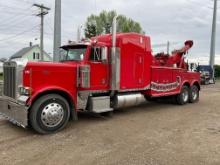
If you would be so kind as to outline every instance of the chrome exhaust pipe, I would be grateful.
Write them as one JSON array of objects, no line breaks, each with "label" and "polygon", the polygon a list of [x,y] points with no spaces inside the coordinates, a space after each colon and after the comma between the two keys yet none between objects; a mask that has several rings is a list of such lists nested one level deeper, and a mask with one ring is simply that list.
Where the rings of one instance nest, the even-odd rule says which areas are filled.
[{"label": "chrome exhaust pipe", "polygon": [[117,26],[117,17],[116,15],[113,19],[112,26],[112,48],[116,48],[116,40]]},{"label": "chrome exhaust pipe", "polygon": [[112,64],[111,71],[111,89],[112,91],[111,96],[113,96],[115,92],[115,91],[119,90],[120,82],[120,61],[119,56],[116,49],[116,42],[117,26],[117,17],[116,15],[113,19],[112,26],[112,41],[111,58],[111,66]]}]

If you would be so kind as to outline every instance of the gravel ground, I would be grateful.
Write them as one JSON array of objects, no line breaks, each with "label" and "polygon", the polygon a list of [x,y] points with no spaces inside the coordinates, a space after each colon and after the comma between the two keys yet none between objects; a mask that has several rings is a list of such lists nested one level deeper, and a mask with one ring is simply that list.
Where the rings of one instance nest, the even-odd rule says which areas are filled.
[{"label": "gravel ground", "polygon": [[129,108],[125,110],[115,112],[113,118],[102,118],[93,116],[86,114],[80,114],[78,122],[70,122],[65,130],[56,134],[41,136],[29,129],[23,129],[15,126],[4,120],[0,120],[0,164],[19,164],[23,165],[36,164],[54,164],[99,165],[114,164],[123,165],[180,165],[220,165],[220,100],[220,83],[217,84],[203,87],[201,94],[200,102],[195,104],[188,104],[184,106],[179,106],[167,103],[147,103],[138,107]]}]

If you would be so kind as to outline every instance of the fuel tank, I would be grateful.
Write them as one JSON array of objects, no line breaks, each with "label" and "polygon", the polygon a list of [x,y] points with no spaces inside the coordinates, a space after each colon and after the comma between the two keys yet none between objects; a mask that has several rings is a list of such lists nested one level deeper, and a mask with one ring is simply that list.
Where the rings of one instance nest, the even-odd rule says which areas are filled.
[{"label": "fuel tank", "polygon": [[117,109],[127,107],[135,106],[139,105],[145,101],[144,95],[143,95],[139,93],[134,93],[136,94],[119,94],[115,96],[113,104],[114,109]]}]

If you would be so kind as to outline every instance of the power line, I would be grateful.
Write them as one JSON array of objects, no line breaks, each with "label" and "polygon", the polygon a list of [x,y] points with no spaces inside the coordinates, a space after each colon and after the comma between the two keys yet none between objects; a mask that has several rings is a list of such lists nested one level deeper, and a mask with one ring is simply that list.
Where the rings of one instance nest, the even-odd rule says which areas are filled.
[{"label": "power line", "polygon": [[1,42],[15,38],[24,34],[28,32],[32,31],[38,27],[39,27],[39,25],[35,25],[35,26],[31,28],[21,32],[12,36],[6,38],[0,39],[0,43]]},{"label": "power line", "polygon": [[[14,24],[14,22],[18,22],[18,20],[22,19],[23,21],[24,16],[22,15],[25,15],[25,18],[31,16],[31,13],[15,12],[16,11],[10,12],[12,11],[8,11],[4,12],[6,15],[9,14],[13,14],[13,16],[12,16],[1,21],[1,22],[0,26],[4,26],[12,23]],[[23,11],[29,10],[33,7],[31,6],[27,8],[22,9],[25,10]],[[17,16],[14,16],[15,15]]]},{"label": "power line", "polygon": [[26,0],[18,0],[21,1],[24,3],[31,4],[33,3]]},{"label": "power line", "polygon": [[[24,36],[20,36],[16,38],[15,38],[12,40],[5,41],[5,42],[1,44],[0,48],[6,48],[10,47],[11,50],[12,48],[11,44],[12,45],[16,45],[14,44],[18,45],[24,45],[24,43],[26,43],[30,41],[33,36],[29,36],[25,38],[25,41],[23,37]],[[33,34],[33,32],[30,33]],[[28,34],[27,32],[26,34]],[[21,46],[17,46],[19,47]],[[3,45],[5,46],[2,46]]]},{"label": "power line", "polygon": [[13,0],[16,2],[20,4],[22,2],[23,3],[32,5],[32,2],[31,2],[27,0]]},{"label": "power line", "polygon": [[21,10],[23,11],[26,10],[24,11],[29,10],[33,7],[31,6],[27,7],[29,8],[19,8],[17,7],[4,5],[0,4],[0,7],[3,8],[17,10]]},{"label": "power line", "polygon": [[51,31],[53,31],[54,30],[52,26],[48,21],[49,20],[45,20],[46,25],[47,24]]},{"label": "power line", "polygon": [[0,30],[9,29],[12,27],[13,29],[13,27],[17,27],[19,25],[24,25],[22,23],[28,20],[31,16],[25,16],[27,17],[23,17],[23,19],[17,19],[17,18],[12,20],[12,21],[9,22],[4,24],[0,24]]},{"label": "power line", "polygon": [[25,16],[31,14],[27,12],[23,12],[9,11],[4,11],[4,14],[11,15],[24,15]]},{"label": "power line", "polygon": [[8,39],[3,42],[5,43],[1,43],[1,45],[6,43],[10,43],[18,41],[19,44],[21,42],[25,40],[23,39],[30,38],[38,38],[36,36],[39,34],[37,30],[39,28],[35,28],[32,30],[28,31],[22,34],[26,34],[24,35],[19,35],[13,38]]},{"label": "power line", "polygon": [[6,42],[12,40],[14,41],[15,40],[23,39],[24,38],[23,34],[27,34],[31,32],[31,34],[37,34],[37,31],[33,31],[38,28],[39,25],[36,26],[29,29],[18,33],[6,38],[0,40],[2,43],[2,41]]},{"label": "power line", "polygon": [[0,26],[8,25],[8,24],[12,23],[17,20],[21,20],[19,19],[23,18],[23,16],[17,15],[18,16],[13,16],[1,21],[2,22],[4,23],[2,24],[0,24]]}]

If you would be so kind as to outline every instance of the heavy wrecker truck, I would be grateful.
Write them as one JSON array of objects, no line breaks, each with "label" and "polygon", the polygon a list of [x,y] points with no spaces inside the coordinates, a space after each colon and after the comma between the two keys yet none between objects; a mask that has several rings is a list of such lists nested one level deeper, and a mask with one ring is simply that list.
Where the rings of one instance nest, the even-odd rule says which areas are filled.
[{"label": "heavy wrecker truck", "polygon": [[200,73],[188,71],[187,66],[184,60],[184,56],[193,45],[193,41],[186,41],[185,45],[182,49],[173,51],[171,55],[161,53],[156,55],[152,55],[150,37],[134,33],[116,33],[116,19],[114,19],[112,34],[103,35],[92,38],[88,41],[61,46],[65,53],[60,62],[55,63],[43,62],[24,62],[22,63],[10,61],[4,63],[4,88],[3,95],[0,99],[0,114],[13,123],[25,128],[30,126],[36,131],[43,134],[52,133],[64,128],[70,119],[77,120],[77,112],[84,111],[101,114],[108,113],[120,108],[137,105],[142,102],[143,98],[149,99],[173,96],[178,104],[183,105],[187,103],[194,103],[199,100],[200,82]]}]

